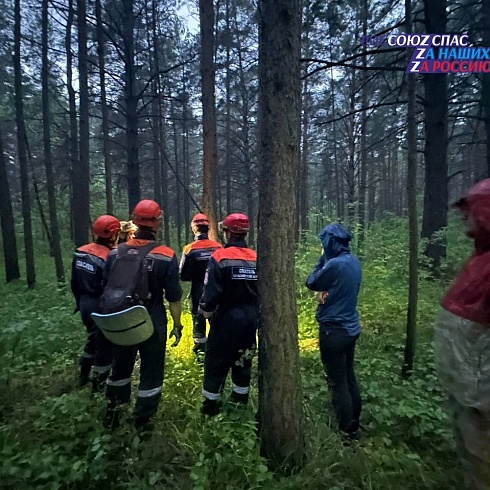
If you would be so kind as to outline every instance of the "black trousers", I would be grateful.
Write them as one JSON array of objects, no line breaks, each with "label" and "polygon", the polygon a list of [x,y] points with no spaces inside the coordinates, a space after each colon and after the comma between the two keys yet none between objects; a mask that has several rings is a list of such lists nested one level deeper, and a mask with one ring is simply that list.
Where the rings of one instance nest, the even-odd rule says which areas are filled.
[{"label": "black trousers", "polygon": [[217,313],[212,317],[205,355],[203,389],[203,396],[210,400],[218,400],[222,391],[230,369],[234,392],[240,395],[245,395],[249,393],[251,374],[252,360],[256,347],[257,315],[257,306],[247,306],[240,308],[219,308]]},{"label": "black trousers", "polygon": [[131,379],[138,351],[140,355],[140,379],[134,413],[135,418],[145,418],[154,415],[157,411],[161,395],[164,376],[164,371],[166,340],[166,329],[158,328],[150,338],[143,342],[134,346],[126,346],[114,345],[114,358],[111,375],[107,381],[106,394],[110,406],[114,407],[118,404],[129,402],[131,397]]},{"label": "black trousers", "polygon": [[206,320],[202,314],[197,313],[192,315],[193,321],[193,339],[195,344],[204,343],[206,340]]},{"label": "black trousers", "polygon": [[87,339],[81,356],[79,360],[80,371],[82,375],[88,376],[93,366],[93,374],[98,374],[109,373],[113,357],[113,349],[112,344],[104,335],[96,325],[91,317],[91,313],[97,310],[99,303],[97,299],[82,297],[80,301],[80,308],[81,318],[87,330]]},{"label": "black trousers", "polygon": [[355,432],[359,427],[359,420],[362,408],[360,393],[354,371],[354,361],[355,345],[359,335],[349,336],[345,330],[341,328],[330,329],[320,328],[320,344],[321,358],[329,385],[332,391],[332,403],[336,413],[340,430],[346,432]]}]

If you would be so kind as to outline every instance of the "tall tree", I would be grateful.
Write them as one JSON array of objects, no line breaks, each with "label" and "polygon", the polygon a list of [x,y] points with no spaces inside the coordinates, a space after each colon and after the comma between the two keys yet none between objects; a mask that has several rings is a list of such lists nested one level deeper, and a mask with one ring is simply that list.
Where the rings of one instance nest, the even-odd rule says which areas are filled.
[{"label": "tall tree", "polygon": [[[424,207],[422,225],[422,237],[429,240],[425,253],[431,259],[434,270],[438,270],[442,259],[445,257],[445,241],[436,235],[447,226],[447,214],[448,192],[447,186],[448,168],[447,156],[448,138],[448,111],[447,74],[424,75],[424,86],[425,90],[424,101],[425,144],[424,152],[425,162],[425,178]],[[424,5],[426,32],[433,34],[442,34],[446,33],[447,5],[447,0],[424,0]]]},{"label": "tall tree", "polygon": [[73,193],[74,189],[75,179],[73,173],[78,171],[79,160],[78,147],[78,128],[76,104],[76,94],[73,85],[73,57],[71,45],[72,41],[72,30],[74,19],[74,11],[73,0],[68,0],[68,9],[66,26],[65,39],[66,63],[66,80],[68,95],[69,119],[70,134],[69,138],[70,156],[70,165],[69,169],[70,185],[70,226],[71,236],[74,240],[75,212],[74,205],[75,201]]},{"label": "tall tree", "polygon": [[107,102],[105,74],[105,37],[102,16],[102,11],[101,0],[95,0],[96,28],[97,48],[100,88],[101,122],[103,150],[105,178],[106,212],[112,215],[114,211],[112,187],[112,166],[110,157],[109,140],[109,111]]},{"label": "tall tree", "polygon": [[139,150],[138,119],[138,106],[139,96],[136,85],[135,46],[134,32],[136,15],[133,11],[133,0],[122,0],[122,30],[124,57],[124,80],[125,102],[126,134],[128,191],[128,200],[130,213],[141,198],[140,179]]},{"label": "tall tree", "polygon": [[14,50],[13,61],[14,65],[15,93],[16,122],[17,130],[17,147],[20,170],[22,203],[23,226],[25,255],[26,259],[26,275],[28,287],[33,287],[36,280],[31,215],[31,201],[29,185],[29,176],[27,160],[26,139],[26,132],[24,114],[22,73],[21,66],[21,7],[20,0],[15,0],[14,9]]},{"label": "tall tree", "polygon": [[259,326],[259,418],[262,453],[276,464],[295,466],[301,464],[304,457],[304,435],[302,397],[299,364],[298,327],[294,270],[295,242],[295,227],[291,225],[291,217],[296,215],[296,180],[300,141],[300,38],[301,20],[299,0],[261,0],[259,7],[259,161],[260,168],[259,197],[258,269],[259,281],[258,288],[260,309]]},{"label": "tall tree", "polygon": [[4,257],[5,270],[7,283],[20,278],[17,245],[13,212],[10,189],[8,178],[6,157],[4,152],[1,128],[0,129],[0,216]]},{"label": "tall tree", "polygon": [[[408,155],[407,189],[409,232],[409,287],[407,313],[406,338],[402,375],[407,378],[412,371],[415,353],[417,313],[418,293],[418,230],[417,207],[417,146],[416,123],[416,74],[406,74],[407,82],[407,139]],[[405,29],[407,34],[412,33],[412,9],[411,0],[405,0]],[[412,52],[408,52],[407,61],[410,62]]]},{"label": "tall tree", "polygon": [[215,40],[214,31],[214,9],[213,0],[199,0],[201,44],[201,59],[200,66],[201,72],[203,127],[203,193],[202,200],[203,210],[210,220],[210,239],[217,240],[217,228],[215,208],[215,198],[217,155],[216,119],[215,96],[215,74],[214,51]]},{"label": "tall tree", "polygon": [[42,90],[42,108],[43,130],[44,154],[44,161],[46,173],[46,182],[48,197],[48,209],[50,221],[51,241],[50,246],[54,259],[57,278],[58,282],[64,282],[64,270],[62,256],[58,219],[56,197],[56,192],[54,182],[51,141],[51,115],[49,99],[49,68],[48,45],[49,38],[48,34],[49,24],[49,0],[42,0],[42,13],[41,17],[42,27],[42,66],[41,70]]},{"label": "tall tree", "polygon": [[90,172],[89,149],[89,105],[88,72],[87,30],[86,7],[86,0],[77,0],[78,46],[79,97],[79,159],[73,169],[73,203],[72,207],[74,212],[74,240],[77,247],[87,243],[90,224]]}]

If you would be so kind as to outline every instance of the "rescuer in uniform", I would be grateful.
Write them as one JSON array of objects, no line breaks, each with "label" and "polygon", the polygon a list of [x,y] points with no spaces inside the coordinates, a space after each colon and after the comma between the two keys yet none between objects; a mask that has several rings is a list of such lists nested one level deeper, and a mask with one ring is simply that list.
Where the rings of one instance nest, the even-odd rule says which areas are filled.
[{"label": "rescuer in uniform", "polygon": [[216,250],[222,248],[222,245],[208,238],[209,224],[208,217],[204,214],[199,213],[192,218],[191,227],[195,240],[184,247],[180,265],[180,277],[182,281],[191,281],[190,299],[191,301],[191,311],[193,322],[193,335],[194,345],[193,349],[194,353],[204,352],[207,340],[206,333],[206,320],[202,314],[198,313],[199,302],[203,293],[205,272],[212,253]]},{"label": "rescuer in uniform", "polygon": [[[158,204],[151,200],[142,200],[135,207],[132,214],[132,222],[139,227],[134,238],[121,245],[129,248],[146,247],[153,241],[155,245],[147,255],[148,288],[151,295],[149,303],[145,305],[151,318],[154,328],[153,334],[146,340],[135,345],[114,345],[114,360],[110,377],[107,381],[106,396],[108,404],[104,420],[105,427],[114,428],[119,425],[119,405],[130,402],[131,392],[131,378],[138,351],[140,356],[140,380],[133,415],[133,421],[136,428],[143,428],[148,425],[152,416],[157,412],[163,386],[167,327],[167,319],[164,298],[168,301],[173,324],[170,336],[176,339],[172,346],[176,346],[180,341],[182,335],[181,312],[181,301],[182,291],[179,281],[179,265],[175,254],[170,248],[156,243],[156,236],[162,212]],[[111,265],[117,258],[117,249],[109,255],[104,273],[106,284],[111,270]]]},{"label": "rescuer in uniform", "polygon": [[475,490],[482,490],[490,488],[490,285],[490,179],[485,179],[472,187],[463,198],[454,204],[462,214],[468,228],[467,235],[474,240],[474,250],[445,295],[435,326],[434,348],[435,354],[435,363],[441,384],[447,392],[449,400],[448,406],[452,420],[458,454],[464,470],[465,488]]},{"label": "rescuer in uniform", "polygon": [[91,371],[94,392],[98,390],[100,386],[108,377],[112,360],[112,345],[97,327],[90,314],[99,310],[99,299],[103,291],[103,271],[108,257],[116,242],[120,228],[119,220],[112,215],[102,215],[95,220],[92,229],[96,241],[80,247],[75,251],[72,264],[71,288],[76,301],[76,311],[80,311],[81,317],[87,331],[87,340],[79,362],[79,385],[83,386],[89,383]]},{"label": "rescuer in uniform", "polygon": [[204,282],[204,290],[198,310],[206,318],[210,318],[210,328],[205,355],[203,388],[202,392],[204,399],[201,411],[206,415],[216,415],[220,408],[220,398],[228,372],[231,370],[232,387],[231,401],[244,404],[248,402],[252,362],[252,358],[256,348],[256,337],[258,314],[256,262],[256,252],[247,247],[245,239],[250,227],[249,219],[246,215],[236,213],[228,215],[220,225],[220,230],[224,233],[226,241],[225,247],[214,252],[209,260]]}]

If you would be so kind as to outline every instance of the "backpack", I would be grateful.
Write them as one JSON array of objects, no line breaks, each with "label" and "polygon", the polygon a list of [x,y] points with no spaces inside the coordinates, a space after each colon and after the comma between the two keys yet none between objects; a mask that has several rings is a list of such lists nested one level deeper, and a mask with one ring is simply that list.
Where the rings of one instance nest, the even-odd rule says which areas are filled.
[{"label": "backpack", "polygon": [[146,307],[149,303],[151,299],[151,293],[149,290],[149,280],[148,275],[149,263],[146,257],[152,250],[158,246],[154,241],[146,245],[135,247],[129,246],[124,243],[118,246],[116,259],[111,265],[108,280],[101,298],[101,314],[110,314],[119,312],[137,305]]}]

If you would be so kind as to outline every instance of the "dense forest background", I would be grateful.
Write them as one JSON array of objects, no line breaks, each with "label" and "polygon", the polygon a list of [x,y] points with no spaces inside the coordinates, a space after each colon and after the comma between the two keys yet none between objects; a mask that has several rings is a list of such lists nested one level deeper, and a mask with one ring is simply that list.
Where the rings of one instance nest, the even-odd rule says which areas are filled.
[{"label": "dense forest background", "polygon": [[[90,241],[90,222],[104,212],[125,220],[139,198],[154,198],[165,211],[159,238],[177,251],[192,238],[189,222],[195,211],[206,211],[216,222],[230,212],[246,212],[252,220],[249,242],[256,247],[260,207],[259,190],[268,169],[260,161],[259,4],[248,0],[187,1],[123,0],[0,0],[0,205],[5,276],[0,355],[5,368],[0,380],[3,395],[0,404],[0,478],[7,488],[21,488],[27,480],[33,488],[99,488],[111,481],[118,488],[141,488],[147,484],[163,488],[401,488],[460,488],[452,440],[433,366],[430,325],[442,293],[470,248],[460,225],[447,209],[472,184],[490,174],[490,74],[405,75],[409,51],[398,47],[361,45],[362,36],[406,32],[467,33],[473,45],[490,46],[489,1],[304,0],[301,5],[301,86],[294,196],[286,196],[283,210],[294,232],[302,382],[305,407],[307,464],[294,478],[279,477],[257,453],[253,413],[231,413],[203,426],[196,412],[202,369],[192,361],[189,332],[177,350],[169,354],[161,420],[150,445],[144,445],[128,428],[115,435],[105,434],[97,421],[102,402],[74,389],[74,363],[83,335],[65,284],[74,247]],[[364,277],[360,311],[365,331],[360,346],[359,370],[366,406],[366,440],[358,447],[343,447],[325,417],[328,396],[315,346],[314,301],[302,285],[320,250],[314,236],[327,222],[342,221],[355,233],[354,250],[363,261]]]}]

